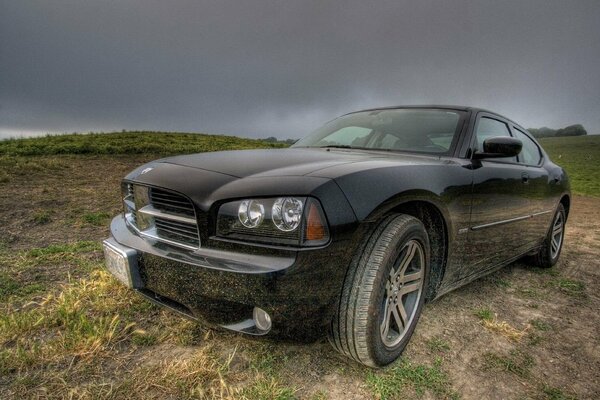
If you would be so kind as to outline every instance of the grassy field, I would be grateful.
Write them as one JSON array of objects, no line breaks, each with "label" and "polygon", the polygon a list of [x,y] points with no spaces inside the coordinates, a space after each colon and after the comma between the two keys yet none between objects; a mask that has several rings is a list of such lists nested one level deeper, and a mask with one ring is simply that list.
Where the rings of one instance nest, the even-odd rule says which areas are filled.
[{"label": "grassy field", "polygon": [[[333,351],[325,339],[312,344],[278,343],[205,328],[150,304],[122,286],[104,271],[100,240],[108,236],[109,218],[121,211],[119,181],[130,169],[161,155],[232,148],[272,147],[264,142],[218,136],[193,137],[153,133],[140,134],[120,133],[106,135],[54,137],[0,142],[0,398],[113,399],[343,399],[458,398],[573,399],[600,398],[599,298],[600,242],[600,199],[576,197],[560,264],[549,270],[536,270],[519,263],[469,285],[428,305],[402,360],[385,370],[372,371],[350,362]],[[598,165],[578,156],[582,150],[597,158],[597,138],[582,138],[545,140],[544,147],[575,177],[590,169],[597,172]],[[596,190],[586,191],[589,186],[578,180],[576,192],[598,195]],[[113,139],[122,141],[121,154],[110,154]],[[136,143],[147,145],[148,153],[137,153]]]},{"label": "grassy field", "polygon": [[[157,157],[178,154],[237,149],[264,148],[274,148],[287,147],[281,143],[270,143],[256,140],[227,136],[184,133],[142,132],[116,132],[111,133],[76,134],[64,135],[51,135],[39,138],[15,139],[0,141],[0,156],[29,156],[79,154],[96,155],[105,154],[109,155],[126,154],[151,154]],[[600,135],[594,136],[547,138],[539,140],[554,161],[566,169],[571,180],[573,193],[584,195],[600,196]],[[0,169],[0,180],[5,175]]]},{"label": "grassy field", "polygon": [[229,136],[170,132],[114,132],[109,133],[74,134],[64,135],[49,135],[44,137],[20,139],[13,139],[0,141],[0,155],[23,156],[74,154],[153,154],[159,156],[225,150],[259,148],[286,147],[282,144],[263,142],[264,141]]},{"label": "grassy field", "polygon": [[600,196],[600,135],[592,136],[567,137],[547,138],[541,139],[540,142],[553,161],[566,169],[571,181],[572,191],[577,194],[596,196]]}]

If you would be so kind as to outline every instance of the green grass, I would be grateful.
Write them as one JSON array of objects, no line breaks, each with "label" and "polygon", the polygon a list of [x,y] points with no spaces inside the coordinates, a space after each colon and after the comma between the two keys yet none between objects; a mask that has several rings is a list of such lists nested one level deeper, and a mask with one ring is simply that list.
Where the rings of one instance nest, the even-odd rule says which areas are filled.
[{"label": "green grass", "polygon": [[52,219],[51,216],[52,212],[48,210],[43,210],[35,213],[33,217],[33,222],[40,225],[49,223]]},{"label": "green grass", "polygon": [[484,321],[492,321],[494,318],[494,314],[492,310],[486,307],[484,307],[474,311],[474,315],[478,317],[480,319]]},{"label": "green grass", "polygon": [[552,326],[549,324],[539,319],[535,319],[530,321],[531,324],[536,330],[541,331],[548,331],[552,329]]},{"label": "green grass", "polygon": [[437,359],[433,366],[423,365],[416,365],[403,358],[396,365],[382,372],[369,371],[367,378],[367,384],[377,399],[384,400],[402,398],[411,398],[411,396],[403,395],[403,392],[408,389],[412,389],[416,393],[417,397],[421,397],[427,392],[429,392],[437,397],[454,399],[458,398],[458,394],[452,390],[450,380],[446,373],[441,369],[441,359]]},{"label": "green grass", "polygon": [[565,278],[561,278],[550,282],[551,285],[558,289],[563,293],[570,296],[575,297],[585,297],[586,293],[585,292],[585,285],[583,282],[575,280]]},{"label": "green grass", "polygon": [[89,224],[96,226],[102,226],[106,225],[111,216],[108,213],[104,212],[91,212],[89,213],[85,213],[82,217],[83,221]]},{"label": "green grass", "polygon": [[5,301],[11,297],[15,296],[22,297],[26,297],[44,291],[45,287],[43,283],[39,282],[24,284],[14,279],[12,275],[0,270],[0,301]]},{"label": "green grass", "polygon": [[530,376],[531,370],[535,363],[532,357],[528,354],[518,350],[513,350],[507,356],[489,352],[483,355],[484,361],[484,368],[489,370],[504,371],[509,372],[521,378],[526,378]]},{"label": "green grass", "polygon": [[68,154],[149,154],[166,155],[253,148],[276,148],[287,147],[287,145],[279,143],[270,143],[258,140],[249,139],[230,136],[167,132],[117,132],[113,133],[100,133],[56,135],[34,138],[12,139],[0,141],[0,155],[13,156],[51,155]]},{"label": "green grass", "polygon": [[251,385],[245,388],[241,392],[241,398],[251,400],[249,399],[264,400],[287,400],[296,399],[295,392],[297,391],[293,388],[282,386],[276,378],[262,378],[257,380]]},{"label": "green grass", "polygon": [[434,337],[426,341],[427,346],[431,351],[439,353],[440,352],[446,352],[450,350],[450,344],[446,341],[442,339],[439,337]]},{"label": "green grass", "polygon": [[544,386],[542,389],[543,395],[544,393],[544,398],[550,400],[576,400],[576,398],[577,397],[566,394],[559,388],[548,386]]},{"label": "green grass", "polygon": [[600,135],[595,135],[591,136],[545,138],[540,140],[541,144],[553,161],[564,168],[567,172],[569,176],[573,193],[592,196],[600,196]]}]

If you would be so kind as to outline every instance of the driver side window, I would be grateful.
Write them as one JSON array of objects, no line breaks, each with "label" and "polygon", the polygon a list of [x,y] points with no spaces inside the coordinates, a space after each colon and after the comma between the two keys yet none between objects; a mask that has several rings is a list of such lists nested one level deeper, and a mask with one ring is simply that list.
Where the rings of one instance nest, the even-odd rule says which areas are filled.
[{"label": "driver side window", "polygon": [[[475,146],[476,151],[483,152],[483,146],[484,140],[491,137],[504,136],[511,137],[510,132],[508,127],[505,123],[498,120],[486,117],[481,117],[477,125],[475,139],[476,137]],[[513,162],[517,163],[517,157],[506,157],[504,158],[499,158],[493,159],[496,161]]]}]

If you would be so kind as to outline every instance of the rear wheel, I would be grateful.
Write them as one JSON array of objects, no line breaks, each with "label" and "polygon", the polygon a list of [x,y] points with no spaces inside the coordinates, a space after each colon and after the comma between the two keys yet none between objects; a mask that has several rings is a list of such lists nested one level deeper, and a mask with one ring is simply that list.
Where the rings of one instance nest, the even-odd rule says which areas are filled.
[{"label": "rear wheel", "polygon": [[551,226],[542,246],[536,254],[532,256],[532,263],[536,266],[542,268],[550,268],[556,264],[560,256],[564,239],[566,217],[566,213],[563,205],[560,202]]},{"label": "rear wheel", "polygon": [[365,365],[376,367],[387,365],[399,357],[413,333],[422,310],[429,274],[429,256],[430,252],[428,236],[422,222],[412,216],[395,214],[385,219],[375,230],[367,242],[363,252],[357,255],[350,267],[346,278],[337,313],[332,322],[329,338],[333,346],[343,354]]}]

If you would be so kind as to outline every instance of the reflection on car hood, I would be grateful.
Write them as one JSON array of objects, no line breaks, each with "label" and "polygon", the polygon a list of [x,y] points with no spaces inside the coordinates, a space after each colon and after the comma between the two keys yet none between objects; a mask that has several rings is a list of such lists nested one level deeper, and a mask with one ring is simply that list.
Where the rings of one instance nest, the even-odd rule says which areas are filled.
[{"label": "reflection on car hood", "polygon": [[[160,162],[217,172],[239,178],[252,177],[285,176],[299,176],[317,173],[319,171],[325,172],[328,168],[349,164],[380,160],[389,162],[410,164],[422,162],[422,157],[403,155],[396,153],[385,153],[355,150],[293,148],[289,149],[269,149],[229,151],[195,154],[171,157],[159,160]],[[428,160],[437,159],[437,157],[427,157]]]}]

